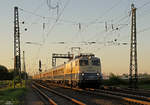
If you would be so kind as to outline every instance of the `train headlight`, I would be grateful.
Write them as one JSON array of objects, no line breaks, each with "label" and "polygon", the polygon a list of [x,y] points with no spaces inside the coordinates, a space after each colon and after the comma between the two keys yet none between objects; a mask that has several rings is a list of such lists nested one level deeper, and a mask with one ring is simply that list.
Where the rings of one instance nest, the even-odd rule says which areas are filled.
[{"label": "train headlight", "polygon": [[84,73],[80,74],[83,76],[84,76]]}]

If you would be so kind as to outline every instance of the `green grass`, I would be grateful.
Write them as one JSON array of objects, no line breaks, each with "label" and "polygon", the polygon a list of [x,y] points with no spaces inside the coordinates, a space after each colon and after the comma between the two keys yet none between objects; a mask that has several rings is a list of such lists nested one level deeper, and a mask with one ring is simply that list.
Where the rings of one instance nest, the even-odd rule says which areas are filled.
[{"label": "green grass", "polygon": [[144,85],[139,85],[140,90],[141,89],[150,90],[150,84],[142,84]]},{"label": "green grass", "polygon": [[10,84],[8,83],[11,81],[7,80],[3,80],[5,81],[0,81],[0,85]]},{"label": "green grass", "polygon": [[[114,75],[112,72],[109,77],[109,79],[105,80],[102,81],[104,86],[117,86],[123,88],[128,88],[129,87],[129,83],[130,83],[129,79],[122,79],[120,76]],[[142,76],[144,77],[142,78],[138,78],[138,81],[137,86],[139,89],[143,89],[150,90],[150,76],[147,74]],[[133,77],[133,83],[135,81]]]},{"label": "green grass", "polygon": [[12,105],[21,105],[21,104],[23,101],[23,95],[24,97],[26,90],[27,92],[26,88],[3,88],[5,89],[1,89],[0,92],[0,105],[5,105],[6,102],[10,101],[14,104]]},{"label": "green grass", "polygon": [[[128,88],[129,86],[129,81],[127,80],[123,80],[115,79],[117,80],[114,79],[115,77],[112,78],[108,80],[105,80],[103,81],[104,85],[109,86],[117,86],[123,88]],[[139,79],[138,81],[138,85],[137,83],[139,89],[143,89],[150,90],[150,78],[149,77],[147,78]]]},{"label": "green grass", "polygon": [[[150,84],[139,84],[138,87],[140,89],[150,90]],[[128,88],[130,86],[126,85],[116,85],[119,87],[124,88]]]}]

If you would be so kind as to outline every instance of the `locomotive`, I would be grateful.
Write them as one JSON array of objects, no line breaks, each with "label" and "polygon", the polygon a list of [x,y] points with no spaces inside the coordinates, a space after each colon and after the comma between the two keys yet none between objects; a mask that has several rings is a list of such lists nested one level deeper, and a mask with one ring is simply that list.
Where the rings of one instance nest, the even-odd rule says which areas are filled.
[{"label": "locomotive", "polygon": [[84,88],[89,87],[99,87],[101,84],[102,79],[101,66],[100,58],[94,56],[96,55],[92,54],[86,54],[80,53],[80,55],[76,56],[71,60],[63,64],[53,68],[49,70],[33,76],[33,79],[40,80],[44,80],[55,83],[72,86],[75,87],[80,87]]}]

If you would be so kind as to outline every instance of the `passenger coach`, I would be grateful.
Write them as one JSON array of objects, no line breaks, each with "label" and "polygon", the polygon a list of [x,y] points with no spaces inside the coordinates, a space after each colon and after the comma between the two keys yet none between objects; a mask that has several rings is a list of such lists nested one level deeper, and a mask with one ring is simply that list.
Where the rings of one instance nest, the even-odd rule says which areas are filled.
[{"label": "passenger coach", "polygon": [[65,63],[64,64],[51,69],[49,71],[41,73],[41,74],[36,75],[35,74],[33,78],[35,79],[48,80],[49,82],[53,82],[57,83],[71,86],[75,87],[79,86],[80,87],[99,87],[101,84],[102,76],[101,69],[101,65],[100,58],[94,56],[96,55],[93,54],[79,54],[81,55],[77,56],[73,59]]}]

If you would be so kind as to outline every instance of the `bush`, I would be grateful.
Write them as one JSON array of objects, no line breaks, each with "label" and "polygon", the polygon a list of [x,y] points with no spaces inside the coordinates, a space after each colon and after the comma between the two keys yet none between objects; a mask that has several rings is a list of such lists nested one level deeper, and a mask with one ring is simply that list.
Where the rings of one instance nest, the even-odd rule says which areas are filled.
[{"label": "bush", "polygon": [[[8,72],[8,69],[4,66],[0,65],[0,80],[13,80],[14,78],[18,80],[17,78],[19,77],[14,77],[14,69],[10,69]],[[23,80],[26,74],[26,78],[28,78],[28,77],[27,73],[23,72],[21,73],[21,77]],[[15,73],[18,75],[20,73]]]},{"label": "bush", "polygon": [[104,80],[104,85],[124,85],[128,84],[128,82],[122,79],[118,76],[113,74],[114,73],[111,73],[108,80]]},{"label": "bush", "polygon": [[150,84],[150,78],[142,78],[144,79],[139,79],[138,82],[139,85]]},{"label": "bush", "polygon": [[7,80],[8,76],[8,69],[4,66],[0,65],[0,80]]}]

